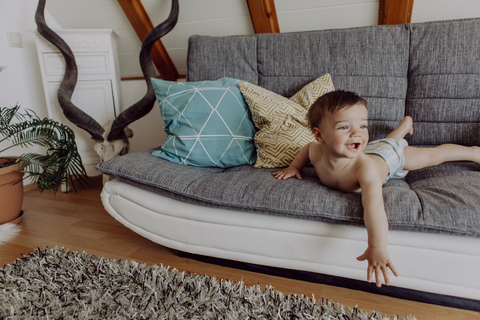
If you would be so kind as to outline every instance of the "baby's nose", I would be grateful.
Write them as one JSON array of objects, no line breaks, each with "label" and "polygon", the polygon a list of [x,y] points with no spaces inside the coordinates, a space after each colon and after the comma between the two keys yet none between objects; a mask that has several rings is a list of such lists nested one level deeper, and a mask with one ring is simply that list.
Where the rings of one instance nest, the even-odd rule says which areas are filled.
[{"label": "baby's nose", "polygon": [[352,136],[360,136],[360,130],[354,128],[353,130],[352,128],[351,135]]}]

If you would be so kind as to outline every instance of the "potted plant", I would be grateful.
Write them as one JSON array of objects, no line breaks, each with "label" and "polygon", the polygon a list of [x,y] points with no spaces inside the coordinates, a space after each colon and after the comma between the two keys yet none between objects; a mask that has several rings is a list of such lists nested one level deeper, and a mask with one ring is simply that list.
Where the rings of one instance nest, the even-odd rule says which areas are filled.
[{"label": "potted plant", "polygon": [[[74,189],[73,179],[77,180],[82,184],[86,181],[87,177],[82,161],[77,149],[74,132],[67,126],[49,118],[39,118],[33,111],[27,110],[20,112],[20,105],[13,107],[0,107],[0,202],[2,207],[0,211],[0,224],[11,222],[20,222],[22,213],[21,208],[23,200],[23,180],[29,178],[36,186],[39,191],[50,190],[57,191],[60,186],[70,181]],[[39,146],[43,153],[28,152],[16,157],[8,157],[2,156],[6,151],[17,146],[28,148]]]}]

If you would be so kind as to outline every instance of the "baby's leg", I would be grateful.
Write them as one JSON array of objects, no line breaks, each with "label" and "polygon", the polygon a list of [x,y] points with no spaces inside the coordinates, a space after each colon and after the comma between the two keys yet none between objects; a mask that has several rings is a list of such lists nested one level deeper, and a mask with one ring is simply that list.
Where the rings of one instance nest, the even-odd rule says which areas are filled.
[{"label": "baby's leg", "polygon": [[394,138],[396,139],[403,138],[408,134],[412,135],[413,133],[413,121],[411,117],[409,116],[405,116],[396,129],[395,129],[386,137],[389,138]]},{"label": "baby's leg", "polygon": [[431,148],[420,148],[408,146],[404,148],[405,161],[404,170],[415,170],[431,166],[434,166],[445,162],[454,161],[472,161],[480,165],[480,147],[474,146],[470,147],[453,144],[446,144]]}]

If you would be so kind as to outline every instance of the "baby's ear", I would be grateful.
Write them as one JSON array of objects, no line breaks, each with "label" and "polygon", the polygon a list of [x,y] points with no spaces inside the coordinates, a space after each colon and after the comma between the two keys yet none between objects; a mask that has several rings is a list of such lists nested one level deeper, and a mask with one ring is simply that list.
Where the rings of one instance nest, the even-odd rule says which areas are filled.
[{"label": "baby's ear", "polygon": [[316,141],[320,143],[323,143],[324,141],[322,137],[322,135],[318,127],[315,127],[313,130],[314,136]]}]

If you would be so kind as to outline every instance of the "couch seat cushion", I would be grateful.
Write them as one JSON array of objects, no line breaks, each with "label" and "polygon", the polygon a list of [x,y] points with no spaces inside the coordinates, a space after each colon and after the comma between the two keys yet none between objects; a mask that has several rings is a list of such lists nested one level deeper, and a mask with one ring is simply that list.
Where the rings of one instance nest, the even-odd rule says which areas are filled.
[{"label": "couch seat cushion", "polygon": [[[303,180],[292,179],[278,180],[271,175],[277,169],[255,168],[251,165],[238,166],[225,169],[210,167],[205,168],[181,165],[151,156],[152,149],[121,156],[96,166],[98,170],[115,178],[158,193],[195,204],[268,214],[285,216],[336,223],[363,226],[363,213],[360,194],[343,192],[330,189],[321,185],[312,167],[303,168]],[[480,237],[480,171],[476,164],[460,162],[447,164],[422,170],[410,172],[405,179],[390,179],[384,187],[385,206],[391,229],[454,234]]]}]

